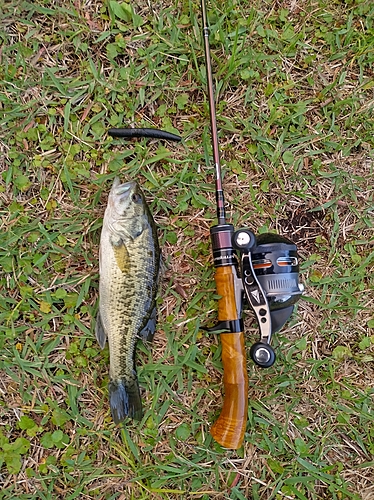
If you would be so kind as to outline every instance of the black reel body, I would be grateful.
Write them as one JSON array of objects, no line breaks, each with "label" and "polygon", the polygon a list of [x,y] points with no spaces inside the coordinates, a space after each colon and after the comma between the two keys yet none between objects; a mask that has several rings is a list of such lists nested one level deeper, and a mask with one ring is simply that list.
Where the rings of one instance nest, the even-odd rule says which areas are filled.
[{"label": "black reel body", "polygon": [[257,278],[265,292],[271,311],[286,308],[296,303],[301,294],[298,277],[299,271],[297,248],[295,244],[286,238],[275,234],[264,234],[257,237],[257,245],[251,251],[252,264]]},{"label": "black reel body", "polygon": [[303,293],[303,287],[299,282],[299,270],[297,248],[293,242],[284,237],[270,233],[261,235],[257,237],[247,229],[241,229],[233,233],[232,238],[233,247],[240,253],[240,270],[245,298],[255,314],[260,330],[260,341],[253,345],[250,352],[251,357],[255,363],[262,367],[269,367],[275,362],[275,354],[270,344],[272,334],[279,330],[291,316],[295,304]]}]

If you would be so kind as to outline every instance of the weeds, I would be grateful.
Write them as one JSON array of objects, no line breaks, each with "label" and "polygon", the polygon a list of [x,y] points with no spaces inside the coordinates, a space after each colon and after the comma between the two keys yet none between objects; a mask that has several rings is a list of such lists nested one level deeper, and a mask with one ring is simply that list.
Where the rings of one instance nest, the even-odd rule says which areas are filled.
[{"label": "weeds", "polygon": [[[266,372],[248,363],[250,382],[248,425],[244,447],[236,452],[225,451],[213,442],[208,430],[221,408],[222,371],[219,341],[199,328],[215,317],[216,306],[209,234],[215,215],[208,111],[199,4],[188,0],[181,3],[69,2],[6,1],[0,15],[0,108],[1,112],[0,201],[2,232],[0,238],[0,394],[0,498],[191,499],[369,499],[373,497],[373,293],[373,35],[374,9],[370,1],[328,2],[323,1],[239,3],[235,0],[208,5],[227,211],[235,226],[248,226],[256,232],[277,231],[292,238],[298,244],[307,292],[289,326],[275,337],[278,363]],[[158,328],[153,346],[138,345],[138,370],[146,412],[140,424],[129,422],[122,428],[115,427],[109,414],[107,388],[108,351],[98,349],[92,326],[97,307],[99,233],[108,190],[115,175],[140,180],[157,222],[167,268],[160,298]],[[123,126],[153,126],[181,134],[185,141],[179,146],[144,141],[123,143],[106,137],[108,127]],[[246,321],[248,347],[256,336],[250,315]]]}]

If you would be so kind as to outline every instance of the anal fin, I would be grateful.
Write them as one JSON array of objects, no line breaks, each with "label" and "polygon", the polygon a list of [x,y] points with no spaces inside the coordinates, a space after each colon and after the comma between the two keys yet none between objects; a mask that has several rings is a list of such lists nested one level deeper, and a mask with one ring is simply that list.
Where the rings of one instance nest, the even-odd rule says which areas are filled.
[{"label": "anal fin", "polygon": [[143,329],[139,332],[138,336],[144,341],[151,342],[153,339],[155,333],[157,320],[157,309],[156,305],[155,305],[151,312],[150,316],[147,323],[146,324]]}]

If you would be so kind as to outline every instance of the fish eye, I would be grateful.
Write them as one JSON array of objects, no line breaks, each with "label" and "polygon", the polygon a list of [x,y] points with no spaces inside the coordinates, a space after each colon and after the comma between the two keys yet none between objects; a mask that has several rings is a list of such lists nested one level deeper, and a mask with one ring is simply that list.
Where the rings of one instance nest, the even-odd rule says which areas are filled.
[{"label": "fish eye", "polygon": [[141,200],[141,195],[137,193],[134,193],[132,196],[132,201],[135,203],[139,203]]}]

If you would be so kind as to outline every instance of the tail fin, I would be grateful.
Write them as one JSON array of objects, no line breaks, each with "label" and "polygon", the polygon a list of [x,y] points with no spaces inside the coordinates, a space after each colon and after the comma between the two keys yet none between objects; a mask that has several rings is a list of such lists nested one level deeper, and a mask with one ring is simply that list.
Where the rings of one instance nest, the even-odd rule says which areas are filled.
[{"label": "tail fin", "polygon": [[122,379],[111,381],[109,384],[109,395],[112,418],[116,424],[117,424],[124,420],[127,416],[136,420],[140,420],[142,417],[142,404],[138,382],[135,375],[134,378],[128,379]]}]

